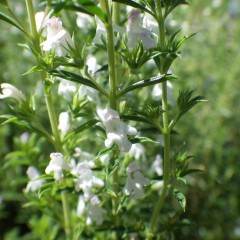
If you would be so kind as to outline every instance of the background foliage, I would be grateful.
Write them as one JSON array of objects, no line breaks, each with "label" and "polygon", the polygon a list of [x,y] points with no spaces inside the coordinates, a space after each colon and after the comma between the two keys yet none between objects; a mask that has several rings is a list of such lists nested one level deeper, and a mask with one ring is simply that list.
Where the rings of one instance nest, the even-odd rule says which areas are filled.
[{"label": "background foliage", "polygon": [[[239,69],[240,5],[239,1],[203,0],[201,1],[192,1],[190,7],[185,6],[178,9],[174,20],[168,23],[179,25],[186,34],[197,32],[195,36],[189,40],[183,48],[183,59],[175,63],[172,71],[182,78],[181,82],[173,83],[179,87],[189,86],[208,99],[208,103],[200,105],[181,120],[177,128],[178,134],[173,140],[180,143],[185,141],[189,153],[196,156],[191,164],[204,170],[204,174],[193,174],[189,180],[190,186],[186,188],[187,204],[186,212],[181,215],[181,219],[189,219],[190,225],[186,220],[183,227],[175,231],[178,239],[240,239],[240,197],[239,184],[240,180],[239,167],[240,159],[239,155],[240,137],[239,123],[240,113],[239,108],[240,102],[238,82],[240,75]],[[41,145],[47,144],[33,134],[26,145],[24,140],[25,136],[20,128],[12,124],[0,126],[0,238],[9,239],[16,239],[28,232],[28,226],[25,224],[29,216],[29,209],[20,207],[26,200],[22,192],[27,182],[26,169],[30,162],[37,161]],[[39,87],[37,83],[39,79],[37,74],[23,75],[31,66],[33,60],[26,50],[17,44],[24,42],[21,32],[0,21],[1,34],[0,39],[0,65],[1,77],[0,82],[8,82],[21,89],[29,95],[33,92],[37,92]],[[25,22],[25,12],[22,8],[23,4],[16,0],[12,2],[17,14]],[[68,24],[67,19],[72,18],[66,14],[64,24],[72,32],[77,26]],[[7,106],[0,101],[0,113],[8,112]],[[51,219],[42,219],[42,230],[47,225],[51,225]],[[45,232],[46,236],[54,235],[54,229],[50,232]],[[174,89],[174,95],[177,95],[178,88]],[[32,218],[30,225],[36,224]],[[46,163],[49,159],[41,159]],[[6,154],[12,151],[11,156]],[[30,239],[26,235],[24,239]]]}]

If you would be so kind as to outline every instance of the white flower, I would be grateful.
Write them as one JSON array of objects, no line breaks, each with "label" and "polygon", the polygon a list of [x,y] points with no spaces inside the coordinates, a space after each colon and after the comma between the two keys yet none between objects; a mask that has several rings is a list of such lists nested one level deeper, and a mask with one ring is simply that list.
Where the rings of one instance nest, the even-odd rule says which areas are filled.
[{"label": "white flower", "polygon": [[37,12],[35,15],[36,27],[38,32],[40,32],[44,25],[44,21],[48,19],[48,17],[47,17],[45,12]]},{"label": "white flower", "polygon": [[[107,35],[107,34],[104,24],[100,19],[96,17],[96,21],[97,25],[95,37],[94,36],[93,43],[96,44],[102,44],[102,37],[106,39]],[[113,23],[113,29],[114,33],[121,33],[125,32],[125,28],[117,25]],[[114,45],[118,44],[117,43],[117,36],[114,36]]]},{"label": "white flower", "polygon": [[25,97],[20,90],[19,90],[14,86],[10,84],[6,83],[2,83],[0,86],[1,90],[0,91],[0,99],[2,99],[10,97],[20,102],[23,101],[27,100],[26,99]]},{"label": "white flower", "polygon": [[148,13],[145,13],[143,19],[143,27],[149,30],[158,36],[159,34],[159,30],[158,25],[156,21],[153,17],[153,16]]},{"label": "white flower", "polygon": [[77,12],[76,15],[77,13],[77,17],[76,22],[78,27],[82,29],[80,30],[85,30],[86,28],[86,26],[88,26],[94,22],[93,17],[92,17],[88,14]]},{"label": "white flower", "polygon": [[61,97],[62,95],[68,100],[72,99],[71,98],[71,95],[77,92],[77,87],[71,82],[62,78],[58,78],[59,81],[60,79],[60,82],[58,88],[58,93]]},{"label": "white flower", "polygon": [[160,154],[157,154],[156,157],[151,166],[151,172],[156,172],[158,176],[162,176],[163,174],[163,160]]},{"label": "white flower", "polygon": [[113,147],[111,146],[115,143],[117,144],[120,151],[127,152],[131,149],[132,144],[128,139],[128,135],[133,135],[133,136],[137,134],[137,130],[131,126],[127,125],[122,121],[120,119],[118,112],[109,108],[103,109],[105,110],[98,109],[97,112],[103,123],[106,128],[107,139],[105,141],[105,146],[108,148]]},{"label": "white flower", "polygon": [[60,112],[59,119],[59,123],[58,128],[61,132],[63,136],[65,136],[70,126],[70,117],[68,112],[62,112],[61,114]]},{"label": "white flower", "polygon": [[80,100],[84,99],[86,96],[88,100],[92,102],[98,102],[98,92],[94,89],[85,85],[81,85],[80,89],[79,87],[78,95]]},{"label": "white flower", "polygon": [[82,217],[84,213],[86,205],[85,202],[84,197],[81,195],[80,194],[78,201],[77,210],[77,214],[76,214],[78,217]]},{"label": "white flower", "polygon": [[49,173],[54,172],[54,179],[57,181],[61,180],[63,177],[63,170],[70,171],[70,167],[65,161],[63,158],[63,155],[61,153],[55,152],[57,153],[51,153],[50,156],[51,160],[45,171],[46,174],[51,174]]},{"label": "white flower", "polygon": [[104,182],[100,179],[94,176],[92,171],[86,163],[79,163],[77,167],[77,174],[79,177],[76,182],[75,189],[77,191],[78,191],[82,190],[84,194],[84,198],[85,200],[89,200],[92,196],[92,188],[95,187],[102,187],[104,186]]},{"label": "white flower", "polygon": [[35,167],[31,166],[27,169],[27,173],[28,177],[30,180],[26,187],[25,192],[30,192],[30,191],[34,192],[38,190],[43,184],[44,181],[42,179],[38,179],[40,175],[39,174],[38,170]]},{"label": "white flower", "polygon": [[127,180],[126,185],[125,185],[123,190],[125,195],[129,196],[130,195],[135,199],[139,199],[143,197],[144,195],[143,186],[150,184],[150,180],[144,177],[144,176],[140,171],[140,170],[139,166],[135,163],[130,163],[126,170],[127,174]]},{"label": "white flower", "polygon": [[89,55],[87,59],[86,64],[88,67],[88,71],[90,75],[93,75],[100,67],[101,66],[97,64],[97,60],[95,56],[91,55]]},{"label": "white flower", "polygon": [[156,37],[152,32],[147,29],[140,26],[140,15],[141,11],[138,9],[134,9],[131,13],[129,18],[128,21],[127,31],[128,41],[128,46],[129,48],[133,48],[137,47],[138,42],[139,38],[142,42],[143,46],[144,47],[148,49],[153,48],[156,44]]},{"label": "white flower", "polygon": [[133,144],[132,147],[128,153],[129,156],[135,158],[137,160],[141,158],[142,158],[143,161],[146,161],[145,150],[144,146],[140,143],[135,143],[137,144]]},{"label": "white flower", "polygon": [[[152,98],[156,101],[158,101],[162,99],[162,86],[161,84],[157,84],[153,87],[152,94]],[[173,88],[172,83],[168,82],[167,83],[167,90],[168,92],[167,99],[169,103],[173,104],[174,100],[173,99]]]},{"label": "white flower", "polygon": [[48,51],[52,50],[58,57],[62,57],[66,55],[70,49],[70,48],[74,48],[74,44],[69,33],[62,27],[62,21],[58,18],[54,17],[45,21],[45,24],[47,28],[47,37],[46,41],[41,44],[43,47],[43,51]]},{"label": "white flower", "polygon": [[93,196],[90,201],[90,205],[88,207],[88,215],[86,221],[87,225],[89,225],[93,223],[94,221],[98,225],[102,224],[103,220],[103,216],[106,212],[106,210],[100,207],[100,201],[97,196]]},{"label": "white flower", "polygon": [[73,150],[75,150],[74,157],[78,159],[78,161],[82,163],[86,163],[89,167],[90,168],[96,167],[95,166],[95,164],[93,160],[91,159],[94,159],[94,155],[85,151],[84,151],[78,147],[77,147]]},{"label": "white flower", "polygon": [[[163,160],[160,154],[158,154],[153,162],[150,169],[150,172],[154,173],[155,172],[156,172],[158,176],[162,176],[163,174]],[[153,184],[152,184],[151,188],[154,190],[161,190],[163,185],[163,180],[160,180],[158,181]]]}]

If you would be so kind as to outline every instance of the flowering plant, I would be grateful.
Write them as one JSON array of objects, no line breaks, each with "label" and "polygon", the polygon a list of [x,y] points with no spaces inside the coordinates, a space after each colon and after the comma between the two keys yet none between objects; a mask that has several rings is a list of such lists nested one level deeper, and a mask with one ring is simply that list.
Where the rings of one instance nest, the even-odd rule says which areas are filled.
[{"label": "flowering plant", "polygon": [[[169,97],[177,77],[172,72],[172,64],[180,55],[180,46],[191,36],[179,37],[180,30],[167,29],[166,24],[174,10],[187,2],[183,0],[152,0],[132,1],[118,0],[110,1],[106,0],[94,1],[90,0],[66,1],[44,1],[39,6],[43,12],[36,12],[32,0],[25,0],[29,23],[22,24],[12,12],[8,1],[4,0],[0,3],[7,13],[0,18],[21,30],[28,40],[25,46],[35,58],[35,65],[25,73],[40,78],[41,89],[40,98],[44,98],[44,109],[39,105],[43,103],[35,96],[29,97],[13,86],[7,83],[1,84],[0,99],[13,98],[15,103],[9,104],[12,114],[2,116],[4,123],[14,122],[23,127],[38,140],[43,140],[35,165],[29,163],[27,174],[30,179],[24,193],[29,202],[25,206],[37,208],[40,213],[36,214],[37,221],[41,221],[41,214],[50,221],[51,225],[40,233],[32,231],[32,237],[39,237],[46,231],[50,234],[52,228],[56,229],[49,239],[80,239],[87,238],[106,239],[135,238],[158,239],[169,234],[170,228],[166,219],[170,219],[166,205],[166,199],[173,195],[179,201],[181,210],[185,211],[186,199],[178,184],[186,182],[185,176],[199,170],[187,168],[191,158],[182,150],[171,149],[170,139],[176,125],[183,115],[198,103],[204,100],[201,96],[193,96],[194,91],[180,89],[178,98]],[[67,17],[63,14],[71,11],[78,14]],[[76,26],[65,24],[64,17],[67,23],[77,20]],[[48,116],[45,124],[41,119],[41,114]],[[174,216],[177,220],[180,211],[177,207]],[[182,225],[179,219],[175,227]],[[151,67],[152,73],[145,74]],[[90,33],[95,28],[94,34]]]}]

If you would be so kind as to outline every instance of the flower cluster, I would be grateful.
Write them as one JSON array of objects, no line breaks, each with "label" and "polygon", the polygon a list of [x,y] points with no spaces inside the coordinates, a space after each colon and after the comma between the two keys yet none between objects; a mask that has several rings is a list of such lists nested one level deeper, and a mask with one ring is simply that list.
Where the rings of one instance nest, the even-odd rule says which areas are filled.
[{"label": "flower cluster", "polygon": [[127,180],[126,185],[125,185],[123,190],[125,195],[129,196],[130,194],[133,199],[139,199],[143,197],[144,195],[143,187],[150,184],[150,180],[144,177],[145,176],[141,173],[140,168],[136,163],[130,163],[126,170],[127,174]]},{"label": "flower cluster", "polygon": [[51,160],[45,171],[46,174],[50,174],[50,173],[54,172],[54,178],[57,182],[58,181],[62,179],[64,175],[63,174],[63,170],[68,171],[70,171],[70,167],[63,158],[63,155],[61,153],[55,152],[57,153],[51,153],[50,156]]},{"label": "flower cluster", "polygon": [[128,135],[134,136],[137,134],[137,130],[135,128],[125,124],[122,120],[121,122],[118,112],[109,108],[105,108],[107,109],[98,109],[98,114],[106,128],[107,139],[105,141],[105,146],[108,148],[112,147],[114,143],[118,146],[119,150],[123,152],[127,152],[131,149],[132,143],[128,140]]},{"label": "flower cluster", "polygon": [[22,92],[19,90],[14,86],[8,83],[2,83],[0,86],[1,90],[0,95],[0,99],[9,98],[9,97],[14,99],[19,102],[26,100],[26,99]]},{"label": "flower cluster", "polygon": [[71,49],[72,48],[74,48],[74,44],[72,39],[70,35],[63,27],[60,18],[54,17],[45,20],[43,26],[46,27],[47,31],[47,40],[40,44],[43,48],[43,51],[53,51],[58,57],[62,57],[66,55]]},{"label": "flower cluster", "polygon": [[23,190],[27,193],[30,192],[34,192],[38,190],[40,188],[41,188],[44,182],[42,179],[39,179],[40,175],[38,171],[35,167],[31,166],[27,169],[27,175],[30,180],[27,185],[25,190]]}]

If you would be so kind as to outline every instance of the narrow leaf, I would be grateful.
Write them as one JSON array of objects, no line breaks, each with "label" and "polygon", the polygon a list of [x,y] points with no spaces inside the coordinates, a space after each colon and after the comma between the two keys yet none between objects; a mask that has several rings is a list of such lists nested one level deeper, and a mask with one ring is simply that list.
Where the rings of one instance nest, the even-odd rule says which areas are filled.
[{"label": "narrow leaf", "polygon": [[97,88],[90,80],[78,75],[67,71],[61,70],[53,70],[49,72],[52,75],[58,77],[74,82],[82,84],[88,86],[97,90],[98,90]]},{"label": "narrow leaf", "polygon": [[135,8],[141,9],[141,10],[150,14],[153,15],[153,13],[146,8],[142,5],[141,5],[138,3],[134,1],[130,0],[113,0],[113,2],[121,3],[132,7]]},{"label": "narrow leaf", "polygon": [[173,195],[175,196],[183,210],[185,213],[186,203],[186,198],[184,194],[178,190],[177,189],[173,189]]},{"label": "narrow leaf", "polygon": [[7,15],[1,12],[0,13],[0,20],[2,20],[12,25],[13,26],[14,26],[26,34],[25,30],[23,28],[18,25],[18,24],[14,19]]},{"label": "narrow leaf", "polygon": [[118,97],[119,97],[128,92],[135,90],[139,88],[147,87],[148,86],[155,85],[155,84],[164,82],[168,80],[176,79],[177,78],[172,75],[170,75],[166,74],[168,75],[163,75],[157,76],[147,79],[140,81],[122,90],[118,95]]}]

